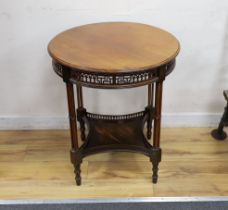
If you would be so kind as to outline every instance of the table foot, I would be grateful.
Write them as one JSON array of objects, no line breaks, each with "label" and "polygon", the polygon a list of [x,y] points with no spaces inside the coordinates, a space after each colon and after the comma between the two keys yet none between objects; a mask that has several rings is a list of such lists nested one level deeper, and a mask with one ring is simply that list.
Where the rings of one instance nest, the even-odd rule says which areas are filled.
[{"label": "table foot", "polygon": [[[224,133],[224,130],[223,130],[225,126],[228,126],[228,102],[227,105],[225,108],[223,115],[219,124],[218,128],[213,130],[211,133],[212,137],[213,137],[217,140],[221,140],[221,141],[226,139],[227,135],[225,131]],[[227,101],[227,93],[225,90],[224,95]]]},{"label": "table foot", "polygon": [[161,149],[159,148],[152,148],[150,158],[151,163],[152,161],[152,172],[153,172],[152,177],[152,181],[155,185],[157,183],[158,177],[158,166],[161,160]]},{"label": "table foot", "polygon": [[219,129],[214,129],[211,133],[212,137],[213,137],[217,140],[218,140],[222,141],[226,139],[227,135],[223,130],[221,131],[217,130]]},{"label": "table foot", "polygon": [[83,155],[82,157],[82,150],[80,149],[72,149],[70,153],[71,157],[71,161],[74,166],[75,179],[76,183],[78,186],[81,185],[81,171],[80,167],[82,162]]},{"label": "table foot", "polygon": [[77,185],[80,186],[81,184],[81,173],[80,164],[76,164],[74,165],[75,171],[74,169],[75,176],[75,180]]}]

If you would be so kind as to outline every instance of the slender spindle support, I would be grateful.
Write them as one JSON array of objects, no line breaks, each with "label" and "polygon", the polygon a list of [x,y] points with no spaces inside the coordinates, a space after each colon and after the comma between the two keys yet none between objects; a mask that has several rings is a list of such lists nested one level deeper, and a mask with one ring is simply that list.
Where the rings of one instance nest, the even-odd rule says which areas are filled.
[{"label": "slender spindle support", "polygon": [[78,116],[78,120],[80,124],[80,129],[81,137],[82,141],[85,141],[85,122],[83,120],[83,116],[86,111],[83,106],[83,101],[82,86],[78,84],[76,85],[77,89],[77,95],[78,107],[77,112]]},{"label": "slender spindle support", "polygon": [[161,119],[161,115],[162,101],[162,97],[163,81],[160,81],[156,83],[155,98],[155,115],[154,124],[153,143],[153,151],[151,159],[152,165],[153,163],[153,167],[152,172],[153,170],[152,181],[153,183],[157,183],[158,175],[158,167],[159,163],[161,160],[161,156],[160,141],[160,137]]},{"label": "slender spindle support", "polygon": [[152,134],[151,130],[152,128],[153,112],[154,96],[154,83],[150,84],[148,86],[148,106],[147,108],[149,112],[149,116],[147,122],[147,138],[150,139],[151,139]]},{"label": "slender spindle support", "polygon": [[75,104],[74,95],[73,84],[69,83],[71,82],[66,82],[67,96],[68,102],[69,118],[70,124],[71,142],[71,161],[74,165],[75,171],[75,178],[77,185],[80,185],[81,183],[80,169],[80,165],[82,161],[80,157],[82,157],[81,156],[78,150],[78,145],[77,126],[76,119]]}]

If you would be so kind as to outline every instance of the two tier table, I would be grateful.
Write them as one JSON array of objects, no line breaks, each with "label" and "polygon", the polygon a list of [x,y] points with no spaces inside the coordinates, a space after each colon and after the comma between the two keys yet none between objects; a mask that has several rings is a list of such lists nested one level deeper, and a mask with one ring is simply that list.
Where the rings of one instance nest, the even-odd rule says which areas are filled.
[{"label": "two tier table", "polygon": [[[85,25],[73,28],[61,33],[51,40],[48,46],[48,51],[51,57],[54,71],[62,78],[66,85],[69,115],[71,139],[71,161],[75,169],[75,178],[77,185],[81,184],[80,166],[84,157],[93,154],[108,151],[125,151],[142,153],[150,158],[152,165],[152,182],[156,184],[158,177],[158,165],[161,160],[160,135],[161,123],[162,90],[164,78],[175,68],[175,59],[179,52],[179,42],[174,36],[167,32],[158,28],[140,23],[120,22],[105,22]],[[123,115],[105,115],[87,112],[83,102],[83,86],[92,88],[109,89],[118,89],[140,87],[139,86],[148,86],[148,104],[145,105],[145,110],[135,113]],[[79,122],[81,138],[83,143],[79,148],[77,129],[77,121]],[[75,109],[74,90],[74,85],[76,86],[77,94],[77,109]],[[151,138],[153,132],[153,140],[151,145],[148,140]],[[146,125],[146,135],[144,135],[144,125]],[[136,97],[135,100],[141,100]]]}]

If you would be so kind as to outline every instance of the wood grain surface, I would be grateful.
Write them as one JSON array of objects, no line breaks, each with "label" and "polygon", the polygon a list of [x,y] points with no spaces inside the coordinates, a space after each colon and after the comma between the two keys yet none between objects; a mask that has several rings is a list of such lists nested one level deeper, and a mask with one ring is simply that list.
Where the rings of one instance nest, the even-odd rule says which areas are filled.
[{"label": "wood grain surface", "polygon": [[177,56],[180,47],[179,43],[175,37],[169,33],[156,27],[138,23],[122,22],[108,22],[106,23],[102,23],[90,24],[73,28],[59,34],[49,43],[48,51],[52,58],[59,63],[67,66],[82,70],[87,70],[97,72],[124,72],[144,70],[148,70],[169,62]]},{"label": "wood grain surface", "polygon": [[0,131],[0,199],[62,199],[95,198],[132,197],[175,196],[221,196],[228,195],[228,141],[215,141],[210,135],[211,128],[170,128],[168,129],[163,129],[161,139],[163,151],[163,159],[160,165],[159,177],[159,181],[155,186],[151,182],[151,164],[148,158],[140,154],[111,152],[90,156],[83,161],[82,170],[83,183],[81,187],[75,186],[73,168],[69,160],[70,138],[68,131]]}]

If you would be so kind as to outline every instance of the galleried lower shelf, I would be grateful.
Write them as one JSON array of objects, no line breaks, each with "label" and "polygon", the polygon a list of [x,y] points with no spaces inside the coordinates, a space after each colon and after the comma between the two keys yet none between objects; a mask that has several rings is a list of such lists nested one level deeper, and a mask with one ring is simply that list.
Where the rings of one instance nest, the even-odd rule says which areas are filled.
[{"label": "galleried lower shelf", "polygon": [[[57,36],[49,43],[48,50],[53,60],[53,69],[63,80],[66,83],[72,147],[71,150],[71,160],[75,169],[75,177],[77,185],[81,184],[80,164],[85,156],[107,151],[121,151],[138,152],[148,156],[153,165],[152,172],[152,182],[156,184],[158,177],[158,165],[161,160],[160,135],[162,94],[162,87],[164,79],[175,68],[175,58],[179,51],[179,44],[175,37],[168,33],[160,29],[145,24],[121,22],[112,22],[110,23],[103,23],[91,24],[71,29],[62,33]],[[144,111],[136,113],[124,115],[105,115],[89,113],[84,106],[82,86],[94,88],[113,89],[129,88],[142,86],[148,85],[148,103]],[[77,120],[80,124],[81,138],[83,142],[82,146],[78,147],[77,126]],[[75,109],[74,90],[73,85],[76,84],[78,106],[77,110]],[[148,141],[152,136],[152,124],[154,124],[153,129],[153,146]],[[143,131],[146,124],[147,132],[145,137]]]},{"label": "galleried lower shelf", "polygon": [[[80,165],[82,157],[100,152],[108,151],[112,150],[123,151],[127,151],[140,152],[150,157],[150,159],[154,166],[153,182],[157,182],[157,176],[158,164],[161,159],[161,152],[160,148],[156,148],[152,147],[145,137],[143,133],[144,124],[155,114],[149,108],[144,111],[127,115],[102,115],[92,114],[87,112],[83,108],[83,113],[77,115],[81,117],[78,120],[86,123],[89,129],[88,135],[86,137],[84,128],[81,130],[82,138],[84,142],[82,146],[76,151],[72,150],[72,164],[77,158]],[[81,184],[80,171],[76,174],[76,178],[77,184]],[[80,111],[78,109],[78,114]],[[77,163],[76,166],[77,169]]]}]

